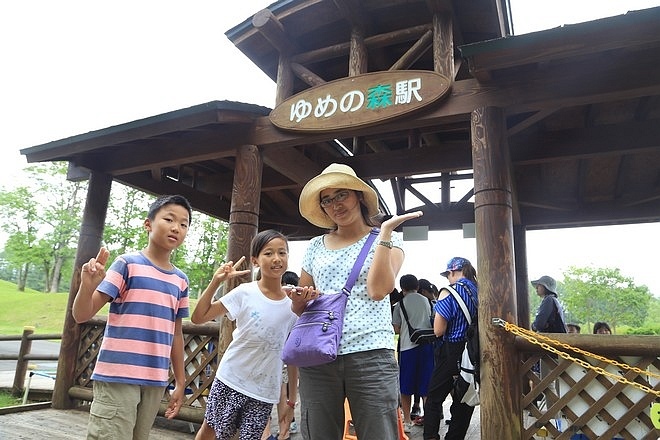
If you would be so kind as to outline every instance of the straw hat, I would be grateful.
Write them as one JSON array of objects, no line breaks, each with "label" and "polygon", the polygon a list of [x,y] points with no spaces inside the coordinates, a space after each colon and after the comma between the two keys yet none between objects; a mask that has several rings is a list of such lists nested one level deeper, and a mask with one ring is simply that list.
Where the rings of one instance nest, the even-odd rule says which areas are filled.
[{"label": "straw hat", "polygon": [[321,174],[311,179],[304,187],[301,193],[299,201],[299,208],[301,215],[311,223],[317,226],[330,229],[335,226],[334,222],[329,218],[320,206],[320,192],[326,189],[348,189],[362,192],[364,198],[364,202],[368,210],[368,215],[372,217],[378,214],[378,197],[374,189],[358,177],[352,168],[343,164],[333,163],[324,169]]}]

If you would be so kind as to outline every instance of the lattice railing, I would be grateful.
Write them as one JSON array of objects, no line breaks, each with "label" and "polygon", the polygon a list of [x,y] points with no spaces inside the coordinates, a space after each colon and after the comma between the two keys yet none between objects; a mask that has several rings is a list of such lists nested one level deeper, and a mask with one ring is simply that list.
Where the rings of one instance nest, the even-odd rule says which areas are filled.
[{"label": "lattice railing", "polygon": [[[203,413],[206,406],[206,397],[214,378],[218,356],[218,339],[220,324],[215,322],[198,326],[184,320],[183,326],[185,358],[184,364],[186,372],[186,400],[179,414],[179,418],[200,423],[203,419]],[[74,383],[76,398],[83,400],[91,400],[92,382],[91,377],[102,340],[106,321],[104,317],[96,317],[82,325],[81,336],[76,365],[76,371]],[[168,392],[173,388],[174,378],[171,373]],[[164,405],[167,401],[167,396],[164,396]]]},{"label": "lattice railing", "polygon": [[556,439],[588,438],[594,440],[606,439],[657,440],[659,434],[651,419],[651,405],[660,398],[660,338],[651,336],[581,335],[545,335],[557,339],[556,344],[544,341],[540,335],[538,341],[525,330],[507,323],[506,328],[516,335],[516,344],[523,355],[519,371],[522,379],[523,439],[551,438]]}]

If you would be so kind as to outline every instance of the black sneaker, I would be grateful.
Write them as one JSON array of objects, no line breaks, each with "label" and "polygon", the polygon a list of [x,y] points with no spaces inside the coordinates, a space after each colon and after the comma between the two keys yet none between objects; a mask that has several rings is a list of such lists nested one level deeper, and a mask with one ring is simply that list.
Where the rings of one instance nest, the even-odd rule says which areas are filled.
[{"label": "black sneaker", "polygon": [[420,408],[416,406],[413,406],[412,409],[410,416],[413,421],[416,417],[420,416]]}]

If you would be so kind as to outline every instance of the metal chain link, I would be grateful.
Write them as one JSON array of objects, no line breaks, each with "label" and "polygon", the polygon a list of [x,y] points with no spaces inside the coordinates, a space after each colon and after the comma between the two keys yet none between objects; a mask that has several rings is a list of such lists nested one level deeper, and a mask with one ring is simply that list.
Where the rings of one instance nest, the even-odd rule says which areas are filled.
[{"label": "metal chain link", "polygon": [[660,398],[660,390],[655,390],[640,383],[631,381],[622,376],[612,373],[583,360],[576,358],[565,352],[559,350],[550,344],[558,346],[598,360],[615,366],[625,370],[633,371],[639,374],[660,379],[660,375],[604,357],[558,341],[543,335],[510,323],[500,318],[493,318],[492,323],[502,327],[507,331],[515,335],[520,336],[533,344],[541,346],[545,350],[551,352],[566,360],[568,360],[578,364],[585,368],[593,370],[600,374],[613,379],[618,382],[630,385],[646,393],[652,394]]}]

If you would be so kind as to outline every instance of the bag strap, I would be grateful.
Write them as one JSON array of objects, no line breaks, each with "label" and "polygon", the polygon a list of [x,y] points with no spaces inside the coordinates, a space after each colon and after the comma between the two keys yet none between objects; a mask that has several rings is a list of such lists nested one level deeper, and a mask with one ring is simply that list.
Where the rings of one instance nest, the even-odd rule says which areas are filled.
[{"label": "bag strap", "polygon": [[454,297],[465,316],[469,326],[472,322],[472,319],[466,304],[465,302],[455,289],[450,285],[450,286],[445,287]]},{"label": "bag strap", "polygon": [[[566,324],[562,318],[562,316],[559,311],[559,309],[560,305],[557,297],[553,295],[552,294],[552,298],[554,306],[554,313],[552,314],[556,315],[556,320],[553,320],[553,323],[559,323],[563,328],[564,332],[566,332]],[[553,330],[555,330],[554,327]]]},{"label": "bag strap", "polygon": [[350,295],[352,288],[357,280],[362,267],[365,261],[372,244],[379,233],[379,228],[372,228],[355,262],[347,281],[342,290],[347,296]]},{"label": "bag strap", "polygon": [[409,334],[411,334],[415,331],[414,330],[410,324],[409,321],[407,313],[405,307],[403,303],[403,299],[405,296],[398,302],[400,303],[400,307],[402,311],[409,330]]},{"label": "bag strap", "polygon": [[470,296],[471,301],[478,313],[478,303],[472,291],[468,285],[460,282],[455,283],[458,284],[462,286],[468,293],[469,298]]}]

